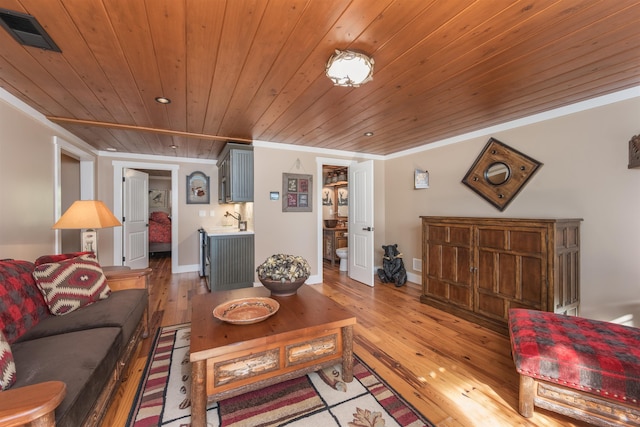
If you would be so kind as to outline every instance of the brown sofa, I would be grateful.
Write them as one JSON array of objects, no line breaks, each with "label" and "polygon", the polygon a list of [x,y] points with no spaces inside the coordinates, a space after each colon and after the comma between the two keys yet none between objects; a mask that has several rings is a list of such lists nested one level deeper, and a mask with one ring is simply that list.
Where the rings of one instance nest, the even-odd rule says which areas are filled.
[{"label": "brown sofa", "polygon": [[[5,317],[2,322],[3,334],[13,337],[9,342],[15,365],[15,382],[8,390],[0,391],[0,425],[18,425],[33,422],[37,425],[50,425],[54,420],[57,426],[94,426],[99,425],[138,345],[140,338],[148,334],[148,279],[151,269],[135,270],[118,269],[113,271],[104,271],[111,293],[107,298],[82,307],[63,315],[42,314],[42,309],[33,310],[26,322],[28,329],[17,336]],[[22,261],[0,261],[0,302],[6,308],[9,293],[15,294],[16,287],[28,297],[38,298],[33,294],[39,292],[29,270],[35,268],[33,263]],[[2,294],[10,287],[12,292],[5,292],[5,299],[1,300]]]}]

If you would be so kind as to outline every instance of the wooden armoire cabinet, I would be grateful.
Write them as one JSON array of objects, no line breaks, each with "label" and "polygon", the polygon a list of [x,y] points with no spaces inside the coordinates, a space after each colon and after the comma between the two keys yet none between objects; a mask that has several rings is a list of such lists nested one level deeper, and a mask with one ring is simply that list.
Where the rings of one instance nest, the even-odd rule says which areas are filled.
[{"label": "wooden armoire cabinet", "polygon": [[579,307],[579,291],[580,219],[537,219],[442,217],[422,216],[423,251],[422,256],[422,290],[421,301],[500,332],[507,333],[508,312],[510,308],[528,308],[577,316]]}]

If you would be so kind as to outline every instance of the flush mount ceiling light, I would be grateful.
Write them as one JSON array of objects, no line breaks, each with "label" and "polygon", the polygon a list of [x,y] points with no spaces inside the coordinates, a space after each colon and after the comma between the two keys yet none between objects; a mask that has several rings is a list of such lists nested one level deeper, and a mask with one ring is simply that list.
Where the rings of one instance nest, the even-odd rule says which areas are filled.
[{"label": "flush mount ceiling light", "polygon": [[326,67],[326,74],[333,82],[335,86],[357,87],[371,80],[373,72],[374,60],[364,54],[352,51],[344,51],[336,50],[329,60]]}]

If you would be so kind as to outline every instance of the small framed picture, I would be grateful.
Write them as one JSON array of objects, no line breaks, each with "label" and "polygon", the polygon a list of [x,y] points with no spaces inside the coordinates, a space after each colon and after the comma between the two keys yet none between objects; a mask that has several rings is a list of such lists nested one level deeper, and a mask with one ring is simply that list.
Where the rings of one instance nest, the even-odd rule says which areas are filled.
[{"label": "small framed picture", "polygon": [[419,169],[415,169],[414,176],[414,189],[422,189],[429,188],[429,175],[428,171],[424,171]]},{"label": "small framed picture", "polygon": [[313,201],[312,196],[312,190],[313,184],[312,175],[283,173],[283,187],[282,210],[284,212],[312,212],[312,205]]},{"label": "small framed picture", "polygon": [[280,198],[280,193],[277,191],[271,191],[270,194],[270,200],[275,201],[279,200]]},{"label": "small framed picture", "polygon": [[149,190],[149,208],[167,208],[167,190]]},{"label": "small framed picture", "polygon": [[210,204],[210,194],[209,177],[202,172],[196,171],[187,176],[186,185],[187,198],[186,203],[189,204]]}]

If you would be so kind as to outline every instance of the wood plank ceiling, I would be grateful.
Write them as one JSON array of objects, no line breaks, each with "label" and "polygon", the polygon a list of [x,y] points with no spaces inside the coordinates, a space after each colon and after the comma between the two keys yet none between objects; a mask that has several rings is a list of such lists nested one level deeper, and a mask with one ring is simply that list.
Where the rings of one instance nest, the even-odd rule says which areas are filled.
[{"label": "wood plank ceiling", "polygon": [[[20,45],[0,29],[0,86],[101,151],[111,147],[121,152],[215,159],[225,140],[257,140],[385,155],[630,87],[640,85],[640,3],[636,0],[491,0],[145,0],[0,0],[0,7],[34,15],[62,50],[58,53]],[[358,88],[334,87],[324,74],[325,65],[335,48],[360,50],[375,58],[374,80]],[[153,101],[158,95],[170,98],[172,102],[164,106]]]}]

